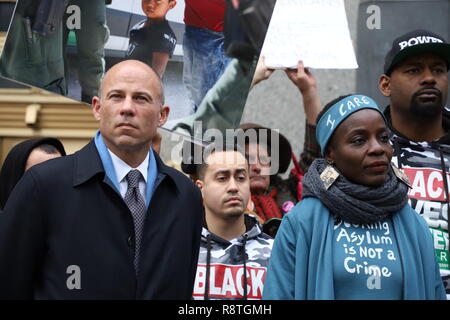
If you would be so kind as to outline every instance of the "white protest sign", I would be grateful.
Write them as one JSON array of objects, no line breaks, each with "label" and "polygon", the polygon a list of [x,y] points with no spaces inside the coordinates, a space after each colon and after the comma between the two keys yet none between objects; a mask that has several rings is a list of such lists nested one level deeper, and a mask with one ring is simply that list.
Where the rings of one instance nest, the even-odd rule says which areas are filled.
[{"label": "white protest sign", "polygon": [[265,56],[265,62],[268,67],[277,68],[296,68],[299,59],[303,60],[305,67],[333,69],[354,69],[358,67],[351,39],[343,0],[277,0],[266,36],[261,55]]}]

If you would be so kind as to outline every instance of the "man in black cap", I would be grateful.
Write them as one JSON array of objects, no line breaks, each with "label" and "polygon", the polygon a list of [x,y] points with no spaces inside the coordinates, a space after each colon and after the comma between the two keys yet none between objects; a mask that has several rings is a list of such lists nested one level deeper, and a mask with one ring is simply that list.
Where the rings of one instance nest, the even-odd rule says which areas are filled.
[{"label": "man in black cap", "polygon": [[387,114],[391,116],[393,127],[407,137],[414,141],[430,141],[437,140],[446,135],[446,123],[442,120],[447,113],[444,108],[447,97],[448,77],[447,72],[450,59],[450,46],[440,36],[424,30],[417,30],[396,39],[391,50],[386,56],[384,72],[379,81],[379,87],[383,95],[391,99],[390,108],[387,108]]},{"label": "man in black cap", "polygon": [[401,36],[394,40],[392,47],[385,59],[384,73],[379,80],[379,88],[382,94],[390,99],[390,105],[385,108],[385,115],[388,120],[392,134],[391,139],[394,150],[393,162],[407,174],[411,184],[411,188],[408,194],[411,206],[424,217],[433,235],[437,259],[448,297],[450,297],[450,275],[448,231],[449,181],[448,175],[450,162],[450,110],[445,107],[448,91],[448,72],[450,61],[450,46],[441,36],[425,30],[416,30]]}]

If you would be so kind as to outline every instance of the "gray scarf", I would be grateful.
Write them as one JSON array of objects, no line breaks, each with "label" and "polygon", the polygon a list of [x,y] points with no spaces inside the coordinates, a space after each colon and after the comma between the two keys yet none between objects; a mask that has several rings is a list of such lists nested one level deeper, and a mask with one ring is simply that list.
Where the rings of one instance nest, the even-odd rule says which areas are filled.
[{"label": "gray scarf", "polygon": [[406,205],[408,199],[407,195],[408,187],[396,177],[391,168],[389,169],[387,181],[379,187],[371,187],[355,184],[348,180],[341,174],[327,191],[322,181],[319,176],[328,165],[324,159],[320,158],[315,160],[309,168],[303,179],[303,198],[310,197],[318,198],[330,211],[337,219],[354,224],[362,225],[375,223],[384,219],[397,212]]}]

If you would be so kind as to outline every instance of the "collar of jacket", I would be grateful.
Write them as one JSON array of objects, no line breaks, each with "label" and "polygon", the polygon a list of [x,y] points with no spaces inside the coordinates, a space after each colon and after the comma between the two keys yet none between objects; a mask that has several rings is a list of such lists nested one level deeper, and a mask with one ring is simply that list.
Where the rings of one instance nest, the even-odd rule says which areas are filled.
[{"label": "collar of jacket", "polygon": [[[443,119],[442,124],[446,134],[437,140],[435,141],[440,144],[450,144],[450,111],[446,106],[443,111]],[[387,105],[384,111],[384,114],[388,124],[388,126],[392,133],[404,139],[409,140],[409,139],[395,129],[392,125],[392,121],[390,113],[390,105]]]},{"label": "collar of jacket", "polygon": [[[94,138],[85,146],[74,154],[74,169],[73,186],[75,187],[83,184],[98,174],[102,174],[104,177],[104,182],[112,184],[107,177],[99,154],[95,145]],[[167,176],[180,193],[181,189],[179,178],[175,173],[173,169],[165,165],[156,152],[154,154],[158,170],[158,175],[155,182],[154,189],[155,190],[162,180]]]},{"label": "collar of jacket", "polygon": [[[242,243],[244,240],[244,235],[246,235],[246,239],[247,241],[251,239],[257,238],[263,232],[258,223],[256,218],[244,213],[244,220],[246,227],[246,232],[237,238],[235,239]],[[229,245],[231,241],[226,240],[215,234],[210,232],[206,226],[206,219],[204,219],[204,226],[202,230],[202,235],[201,240],[205,242],[207,241],[207,237],[210,233],[211,241],[227,246]]]}]

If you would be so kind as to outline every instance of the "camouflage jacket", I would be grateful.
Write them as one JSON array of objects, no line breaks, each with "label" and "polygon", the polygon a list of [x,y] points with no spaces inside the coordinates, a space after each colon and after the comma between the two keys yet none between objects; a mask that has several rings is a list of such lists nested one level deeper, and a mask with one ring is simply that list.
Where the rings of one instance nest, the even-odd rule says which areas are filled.
[{"label": "camouflage jacket", "polygon": [[443,112],[443,127],[447,133],[438,140],[430,142],[415,142],[410,140],[397,131],[392,128],[389,105],[384,112],[387,119],[391,132],[390,140],[394,150],[392,163],[402,170],[408,178],[411,187],[408,192],[409,202],[412,208],[424,218],[428,225],[433,236],[436,256],[444,283],[448,298],[450,298],[450,276],[448,228],[448,209],[450,196],[449,192],[450,178],[450,112],[447,108]]},{"label": "camouflage jacket", "polygon": [[[193,299],[211,299],[224,300],[247,299],[257,300],[262,298],[263,285],[266,274],[273,243],[274,240],[262,231],[255,218],[245,214],[245,220],[247,232],[237,238],[230,241],[223,239],[216,235],[211,233],[204,227],[202,232],[198,263],[193,295]],[[209,283],[208,292],[205,293],[205,283]],[[244,286],[247,282],[246,291]]]}]

